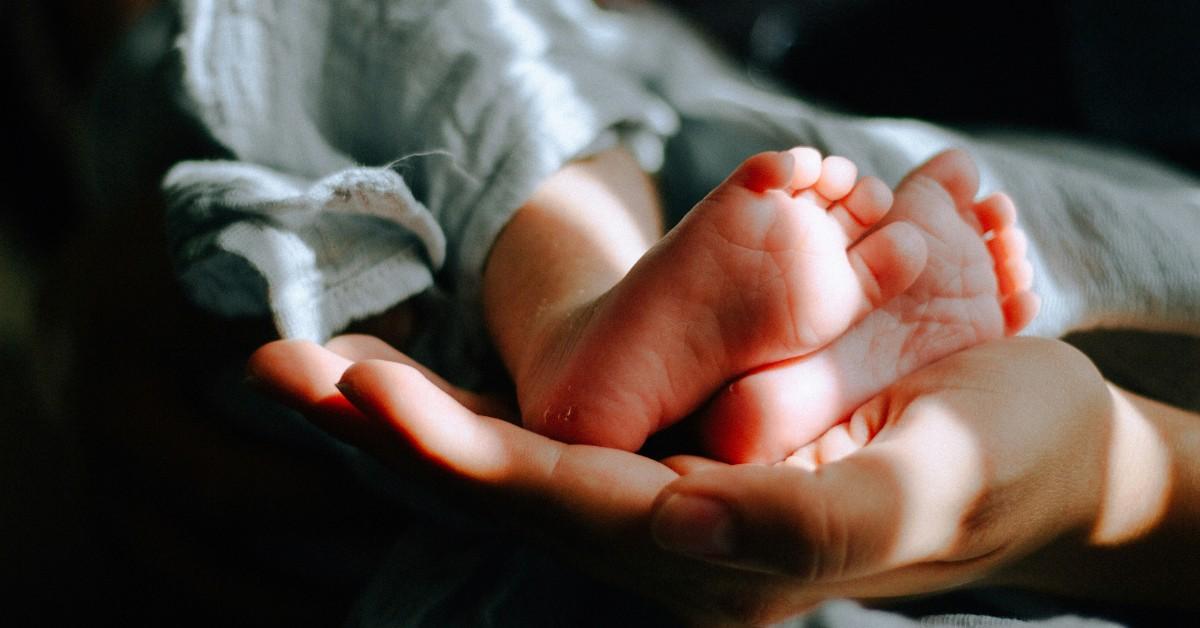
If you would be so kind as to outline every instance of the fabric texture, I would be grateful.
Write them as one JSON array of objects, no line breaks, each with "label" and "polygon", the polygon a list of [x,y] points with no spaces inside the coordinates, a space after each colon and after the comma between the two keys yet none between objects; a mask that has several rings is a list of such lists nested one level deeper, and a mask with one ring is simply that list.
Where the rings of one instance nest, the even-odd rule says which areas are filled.
[{"label": "fabric texture", "polygon": [[608,14],[581,2],[370,1],[314,2],[244,2],[232,0],[186,0],[179,3],[180,102],[232,156],[229,162],[183,162],[170,171],[164,184],[170,204],[168,228],[180,276],[197,303],[226,315],[273,314],[282,336],[324,340],[351,321],[381,311],[435,284],[465,303],[475,302],[488,245],[535,186],[567,162],[621,142],[630,147],[649,171],[661,165],[662,141],[678,124],[672,110],[615,60],[608,31],[619,32]]}]

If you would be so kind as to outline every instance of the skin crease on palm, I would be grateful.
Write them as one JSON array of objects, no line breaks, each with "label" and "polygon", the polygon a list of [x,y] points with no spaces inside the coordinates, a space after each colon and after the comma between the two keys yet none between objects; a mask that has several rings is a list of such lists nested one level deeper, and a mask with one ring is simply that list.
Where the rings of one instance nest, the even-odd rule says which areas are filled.
[{"label": "skin crease on palm", "polygon": [[[759,624],[782,619],[831,597],[877,598],[935,591],[976,581],[1122,599],[1191,599],[1177,572],[1150,569],[1135,583],[1103,577],[1105,565],[1164,561],[1178,565],[1180,549],[1196,545],[1175,531],[1195,520],[1198,473],[1171,472],[1183,461],[1197,460],[1195,417],[1106,385],[1083,355],[1058,342],[1027,339],[1002,340],[960,352],[914,373],[861,407],[851,422],[835,429],[779,466],[727,465],[702,458],[680,457],[660,462],[618,450],[559,443],[473,410],[504,415],[496,402],[451,387],[375,338],[343,337],[324,348],[302,341],[278,341],[258,350],[249,369],[261,388],[304,412],[317,423],[406,472],[407,481],[453,485],[465,511],[483,513],[533,536],[599,576],[648,596],[700,624]],[[699,515],[712,526],[700,532],[682,523]]]}]

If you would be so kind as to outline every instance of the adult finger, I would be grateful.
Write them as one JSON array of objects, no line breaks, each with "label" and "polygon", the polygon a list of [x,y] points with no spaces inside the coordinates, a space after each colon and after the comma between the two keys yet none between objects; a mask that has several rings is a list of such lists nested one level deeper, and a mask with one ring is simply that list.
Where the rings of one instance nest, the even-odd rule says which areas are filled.
[{"label": "adult finger", "polygon": [[325,348],[353,362],[369,360],[383,360],[406,365],[415,369],[427,379],[468,409],[478,414],[514,421],[516,417],[511,405],[497,396],[478,394],[455,386],[431,370],[377,337],[363,334],[348,334],[335,337],[325,344]]},{"label": "adult finger", "polygon": [[559,550],[575,565],[602,578],[658,600],[682,615],[713,624],[719,621],[757,624],[778,621],[816,602],[778,577],[728,568],[661,550],[648,533],[648,518],[655,498],[678,475],[660,463],[630,452],[593,446],[564,444],[500,420],[473,414],[411,367],[389,362],[365,361],[350,367],[340,385],[347,396],[372,418],[390,426],[414,455],[449,479],[468,489],[465,507],[484,507],[483,514],[526,534],[541,545]]},{"label": "adult finger", "polygon": [[485,489],[487,496],[515,510],[535,511],[529,517],[539,523],[563,518],[574,522],[563,529],[610,530],[613,523],[638,521],[644,525],[644,517],[657,493],[677,475],[658,462],[627,452],[597,447],[563,444],[493,417],[481,416],[471,411],[413,367],[392,362],[371,360],[358,363],[348,369],[338,387],[359,409],[401,438],[412,452],[466,484]]},{"label": "adult finger", "polygon": [[320,404],[331,397],[342,397],[335,385],[351,361],[330,352],[311,342],[303,340],[277,340],[261,347],[250,356],[247,365],[247,379],[261,390],[294,407]]},{"label": "adult finger", "polygon": [[280,340],[265,345],[252,354],[247,365],[247,373],[250,384],[280,402],[302,413],[317,425],[344,440],[356,443],[378,442],[383,436],[374,422],[370,421],[337,390],[336,384],[352,362],[312,342],[301,340]]},{"label": "adult finger", "polygon": [[729,466],[727,463],[721,462],[707,458],[691,455],[676,455],[660,460],[663,464],[675,472],[680,475],[684,475],[717,468],[723,468]]},{"label": "adult finger", "polygon": [[[662,547],[726,564],[795,576],[814,584],[868,576],[921,562],[941,560],[960,545],[963,520],[982,491],[983,475],[977,443],[949,409],[933,406],[915,408],[922,420],[895,427],[856,453],[813,470],[784,465],[770,467],[745,465],[691,473],[670,484],[659,497],[652,520],[654,535]],[[872,402],[859,412],[887,412],[886,404]]]}]

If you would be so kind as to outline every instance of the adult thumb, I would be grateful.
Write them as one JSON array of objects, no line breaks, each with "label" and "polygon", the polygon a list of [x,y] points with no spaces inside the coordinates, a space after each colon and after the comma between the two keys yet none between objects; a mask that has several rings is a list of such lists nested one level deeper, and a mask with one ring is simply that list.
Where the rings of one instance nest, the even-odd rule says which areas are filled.
[{"label": "adult thumb", "polygon": [[813,471],[790,466],[736,466],[700,471],[682,477],[665,487],[656,500],[651,522],[654,539],[666,549],[733,566],[792,576],[814,583],[856,578],[936,558],[954,547],[963,517],[978,489],[969,472],[962,478],[946,472],[958,462],[915,453],[900,441],[872,446]]}]

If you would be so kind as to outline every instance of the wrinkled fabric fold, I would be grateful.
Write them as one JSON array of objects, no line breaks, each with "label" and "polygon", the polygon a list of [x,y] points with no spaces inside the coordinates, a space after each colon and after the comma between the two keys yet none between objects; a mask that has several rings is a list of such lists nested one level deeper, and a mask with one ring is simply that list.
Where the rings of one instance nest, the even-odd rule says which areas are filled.
[{"label": "wrinkled fabric fold", "polygon": [[183,162],[165,178],[172,252],[188,293],[202,306],[227,315],[272,313],[283,336],[324,340],[350,322],[380,312],[434,285],[466,306],[477,302],[483,263],[497,233],[538,184],[568,162],[619,144],[627,146],[648,171],[661,166],[663,139],[677,128],[675,113],[646,87],[647,79],[618,61],[624,50],[620,17],[579,2],[267,2],[189,0],[178,3],[182,27],[174,52],[181,58],[180,103],[237,162]]}]

